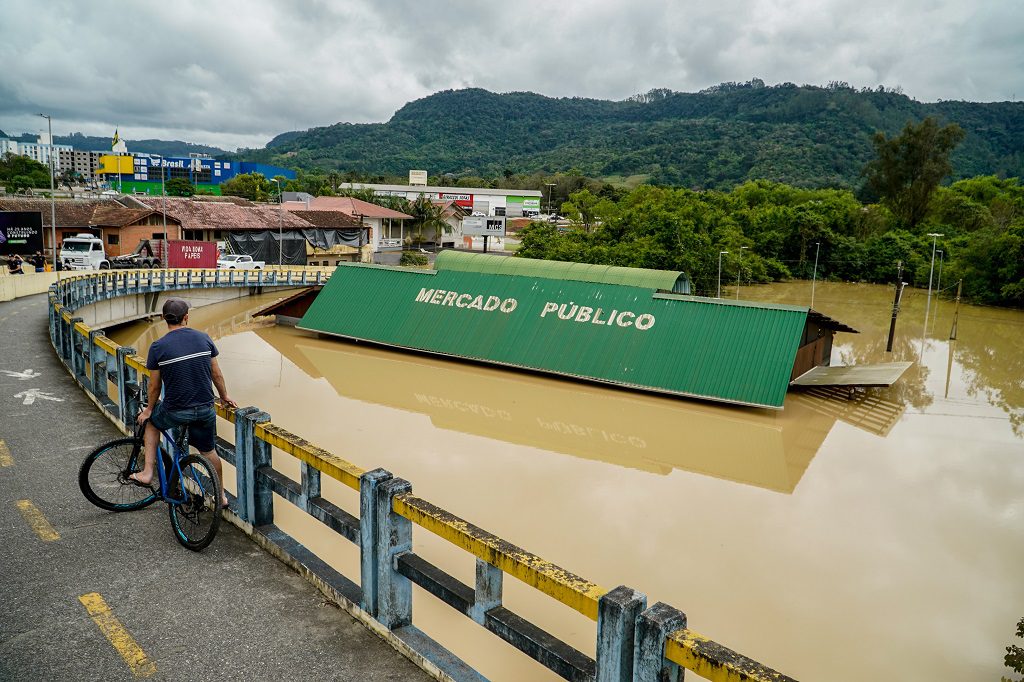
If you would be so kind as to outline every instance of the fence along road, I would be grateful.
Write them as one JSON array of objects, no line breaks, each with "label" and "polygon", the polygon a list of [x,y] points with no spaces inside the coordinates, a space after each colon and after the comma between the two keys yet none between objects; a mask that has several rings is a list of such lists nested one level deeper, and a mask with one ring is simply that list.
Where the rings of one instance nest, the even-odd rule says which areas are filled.
[{"label": "fence along road", "polygon": [[[412,585],[422,588],[564,678],[578,680],[651,682],[679,678],[683,668],[715,682],[788,681],[787,677],[689,629],[684,612],[660,602],[648,607],[646,595],[623,585],[610,591],[505,541],[413,495],[411,484],[382,469],[365,470],[273,424],[270,415],[253,406],[234,410],[218,405],[218,415],[234,425],[235,443],[219,439],[218,453],[236,467],[238,495],[229,518],[258,544],[296,570],[412,660],[439,679],[481,679],[477,674],[413,624]],[[322,284],[325,275],[292,269],[256,272],[230,278],[219,271],[150,272],[140,271],[92,274],[65,279],[50,292],[50,337],[64,365],[110,419],[123,428],[147,388],[148,373],[134,349],[118,346],[73,315],[79,307],[120,296],[161,293],[197,287],[246,287],[255,292],[265,288]],[[507,573],[596,621],[596,660],[589,657],[502,606],[502,580]],[[274,492],[360,548],[362,581],[358,585],[326,564],[274,525]],[[476,557],[475,585],[465,585],[412,551],[412,526],[426,529]],[[323,473],[360,493],[359,519],[319,495]],[[272,447],[297,458],[301,464],[300,483],[271,468]],[[108,396],[107,382],[117,387],[116,396]]]}]

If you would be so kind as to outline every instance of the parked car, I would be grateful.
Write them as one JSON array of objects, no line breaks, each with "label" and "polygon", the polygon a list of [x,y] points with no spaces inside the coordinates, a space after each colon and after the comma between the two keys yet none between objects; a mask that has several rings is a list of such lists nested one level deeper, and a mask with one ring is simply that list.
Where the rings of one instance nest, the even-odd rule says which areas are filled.
[{"label": "parked car", "polygon": [[220,269],[247,269],[258,270],[265,267],[265,261],[254,261],[251,256],[235,254],[227,254],[220,257],[217,261],[217,267]]}]

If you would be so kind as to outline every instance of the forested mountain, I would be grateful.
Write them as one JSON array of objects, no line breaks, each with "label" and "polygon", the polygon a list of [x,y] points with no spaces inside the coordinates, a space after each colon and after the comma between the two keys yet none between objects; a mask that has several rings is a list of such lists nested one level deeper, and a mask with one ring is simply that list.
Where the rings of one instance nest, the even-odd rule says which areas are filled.
[{"label": "forested mountain", "polygon": [[727,83],[695,94],[658,90],[623,101],[547,97],[527,92],[496,94],[480,89],[445,91],[404,105],[388,122],[379,124],[339,124],[279,135],[262,150],[244,150],[239,157],[294,167],[404,176],[409,169],[426,169],[433,175],[473,175],[491,177],[503,174],[576,170],[594,178],[641,176],[651,183],[700,188],[728,188],[751,179],[766,179],[803,187],[860,187],[860,172],[873,153],[869,138],[877,129],[895,135],[907,121],[933,116],[941,123],[956,122],[966,131],[966,139],[953,156],[954,180],[979,175],[1024,176],[1024,102],[976,103],[953,101],[924,104],[893,90],[856,90],[840,82],[823,87],[786,85],[769,86],[756,79],[745,84]]},{"label": "forested mountain", "polygon": [[[187,157],[189,153],[207,154],[213,156],[222,156],[228,154],[225,150],[215,147],[174,140],[170,141],[153,139],[144,140],[124,140],[130,152],[137,152],[178,157]],[[112,137],[87,136],[76,132],[66,136],[54,135],[54,144],[72,145],[78,151],[110,151],[112,146]],[[37,135],[25,133],[14,138],[23,142],[37,142]]]}]

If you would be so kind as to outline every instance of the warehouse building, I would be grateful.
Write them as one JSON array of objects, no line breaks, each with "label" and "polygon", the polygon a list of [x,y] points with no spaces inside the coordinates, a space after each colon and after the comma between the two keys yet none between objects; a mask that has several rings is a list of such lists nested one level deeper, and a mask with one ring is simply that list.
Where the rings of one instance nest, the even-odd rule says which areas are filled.
[{"label": "warehouse building", "polygon": [[419,185],[400,185],[357,183],[346,183],[342,188],[371,190],[375,195],[400,197],[412,201],[423,196],[432,200],[450,201],[471,213],[489,216],[532,217],[540,214],[542,193],[536,190],[454,187]]},{"label": "warehouse building", "polygon": [[282,177],[286,179],[296,179],[296,173],[291,170],[266,164],[234,161],[223,161],[204,156],[176,157],[161,157],[157,155],[139,154],[130,155],[104,154],[99,159],[99,166],[95,174],[98,181],[105,183],[113,190],[130,194],[162,195],[162,182],[184,177],[196,188],[220,195],[220,184],[240,174],[260,173],[267,178]]}]

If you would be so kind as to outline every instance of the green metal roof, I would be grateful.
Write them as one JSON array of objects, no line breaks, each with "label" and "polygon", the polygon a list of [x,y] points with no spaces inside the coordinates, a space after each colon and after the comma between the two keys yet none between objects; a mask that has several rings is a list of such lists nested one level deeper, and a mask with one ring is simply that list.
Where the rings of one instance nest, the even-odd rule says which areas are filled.
[{"label": "green metal roof", "polygon": [[689,294],[691,290],[689,278],[682,272],[568,262],[478,254],[450,250],[441,252],[436,258],[435,267],[438,271],[446,270],[455,271],[511,275],[623,285]]},{"label": "green metal roof", "polygon": [[748,405],[782,407],[809,308],[653,293],[650,288],[522,275],[505,275],[444,269],[433,271],[404,270],[364,265],[340,265],[309,309],[298,327],[330,334],[432,353],[530,369],[630,387]]}]

